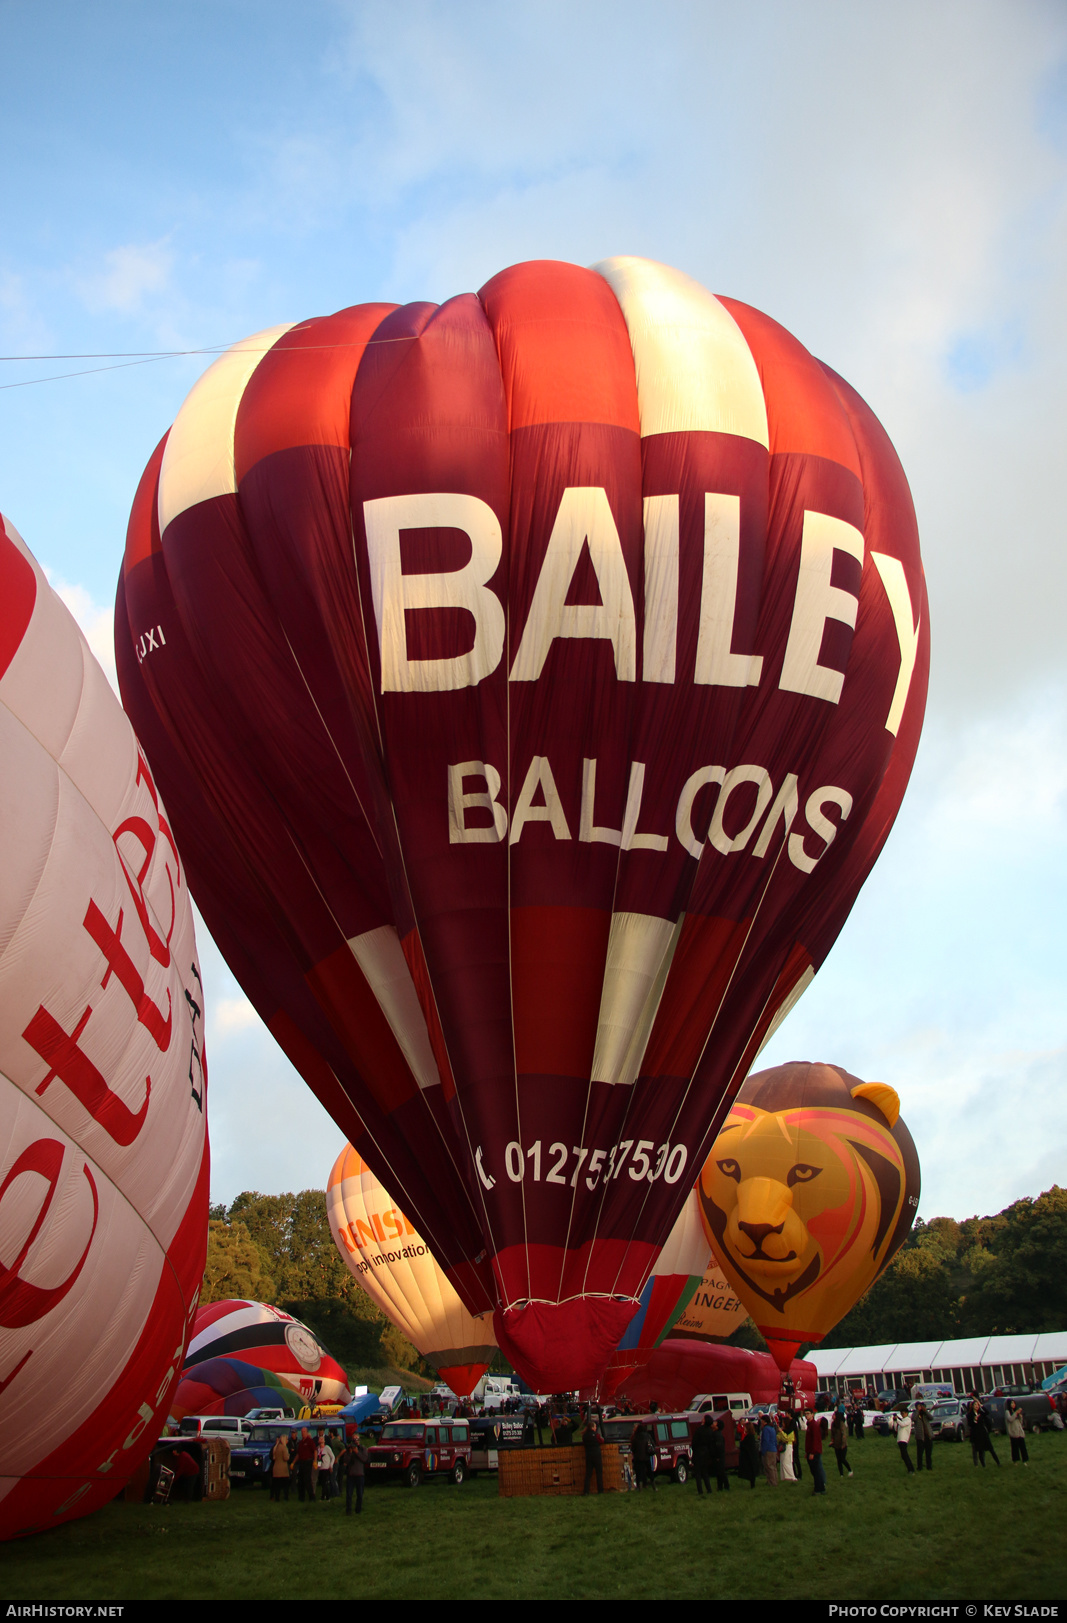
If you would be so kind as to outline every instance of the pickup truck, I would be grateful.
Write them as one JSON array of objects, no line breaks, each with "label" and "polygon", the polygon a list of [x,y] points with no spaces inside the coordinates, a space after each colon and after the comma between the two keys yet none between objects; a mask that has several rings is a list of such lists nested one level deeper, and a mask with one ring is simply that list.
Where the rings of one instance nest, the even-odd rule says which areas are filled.
[{"label": "pickup truck", "polygon": [[428,1476],[445,1475],[457,1486],[464,1481],[470,1469],[472,1451],[469,1422],[449,1419],[427,1420],[410,1419],[385,1422],[380,1441],[370,1447],[367,1474],[368,1484],[375,1481],[402,1481],[408,1488],[415,1488]]}]

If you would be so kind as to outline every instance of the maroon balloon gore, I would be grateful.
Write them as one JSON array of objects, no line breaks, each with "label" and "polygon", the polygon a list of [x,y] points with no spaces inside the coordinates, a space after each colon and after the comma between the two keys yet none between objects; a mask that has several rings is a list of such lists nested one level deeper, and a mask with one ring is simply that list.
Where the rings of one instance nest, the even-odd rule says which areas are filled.
[{"label": "maroon balloon gore", "polygon": [[646,260],[611,260],[593,271],[549,261],[515,266],[445,305],[359,306],[236,345],[197,384],[146,471],[133,508],[115,621],[119,682],[165,794],[203,916],[251,1000],[338,1124],[410,1215],[471,1312],[500,1308],[521,1364],[568,1388],[619,1340],[599,1327],[633,1306],[754,1056],[825,957],[887,835],[906,785],[922,722],[928,665],[926,596],[910,494],[891,445],[864,403],[771,320]]},{"label": "maroon balloon gore", "polygon": [[589,1296],[560,1303],[532,1303],[493,1313],[498,1344],[512,1366],[533,1391],[544,1395],[594,1386],[635,1312],[633,1301],[613,1301]]}]

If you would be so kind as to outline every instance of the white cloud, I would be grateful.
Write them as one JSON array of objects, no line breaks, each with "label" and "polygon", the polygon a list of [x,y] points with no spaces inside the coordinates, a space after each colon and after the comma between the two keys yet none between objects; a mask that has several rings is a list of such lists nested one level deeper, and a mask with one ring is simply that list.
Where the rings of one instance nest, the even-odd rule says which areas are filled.
[{"label": "white cloud", "polygon": [[[0,332],[5,352],[24,353],[45,353],[54,347],[53,335],[28,289],[26,276],[5,270],[0,275]],[[5,376],[4,382],[21,382],[20,376]]]},{"label": "white cloud", "polygon": [[128,316],[141,313],[147,295],[161,295],[169,292],[175,256],[166,238],[152,243],[123,245],[105,253],[103,268],[91,274],[77,278],[76,285],[83,302],[92,313],[111,311]]},{"label": "white cloud", "polygon": [[119,693],[114,648],[114,610],[112,605],[101,605],[94,600],[86,588],[78,584],[71,584],[57,577],[52,570],[44,566],[46,576],[53,588],[69,610],[85,637],[94,656],[102,668],[113,690]]},{"label": "white cloud", "polygon": [[260,1018],[250,1001],[245,997],[221,997],[209,1009],[208,1017],[213,1039],[224,1037],[256,1027],[260,1024]]},{"label": "white cloud", "polygon": [[1067,1085],[1067,1007],[1062,990],[1067,949],[1067,688],[1032,691],[965,725],[934,724],[925,739],[896,827],[816,981],[761,1056],[760,1068],[796,1059],[825,1059],[867,1079],[887,1081],[896,1087],[924,1169],[923,1213],[962,1216],[995,1211],[1009,1201],[1045,1188],[1067,1167],[1067,1128],[1053,1104]]}]

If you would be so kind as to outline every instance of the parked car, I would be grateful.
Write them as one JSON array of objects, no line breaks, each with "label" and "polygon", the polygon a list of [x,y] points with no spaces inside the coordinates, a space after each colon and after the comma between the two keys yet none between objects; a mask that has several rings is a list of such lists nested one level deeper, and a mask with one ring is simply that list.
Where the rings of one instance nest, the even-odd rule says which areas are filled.
[{"label": "parked car", "polygon": [[252,1428],[245,1417],[220,1415],[194,1416],[184,1416],[179,1424],[178,1436],[194,1437],[212,1435],[223,1436],[233,1444],[248,1434]]},{"label": "parked car", "polygon": [[291,1424],[283,1419],[255,1424],[247,1435],[231,1444],[230,1481],[237,1484],[268,1484],[272,1471],[272,1450],[279,1435],[289,1439],[293,1429]]},{"label": "parked car", "polygon": [[751,1395],[745,1391],[713,1394],[702,1393],[693,1397],[688,1406],[688,1412],[702,1414],[707,1411],[716,1414],[725,1411],[742,1418],[752,1407]]},{"label": "parked car", "polygon": [[[1056,1426],[1053,1417],[1058,1415],[1058,1409],[1053,1396],[1043,1391],[1018,1395],[1014,1400],[1022,1412],[1025,1429],[1036,1431]],[[1009,1396],[988,1395],[982,1400],[993,1431],[1006,1432],[1006,1410]]]},{"label": "parked car", "polygon": [[244,1436],[231,1442],[230,1479],[236,1485],[269,1485],[272,1469],[272,1450],[279,1435],[289,1439],[298,1439],[304,1426],[316,1440],[327,1433],[332,1433],[336,1450],[337,1440],[352,1435],[358,1429],[365,1438],[366,1428],[344,1423],[335,1416],[321,1416],[315,1419],[295,1420],[289,1418],[254,1424]]},{"label": "parked car", "polygon": [[648,1413],[639,1415],[614,1416],[603,1421],[601,1427],[605,1442],[617,1444],[624,1460],[630,1455],[630,1441],[634,1430],[639,1422],[644,1422],[652,1433],[653,1441],[650,1460],[652,1472],[664,1475],[671,1475],[676,1482],[683,1484],[687,1481],[691,1470],[691,1416],[684,1413]]},{"label": "parked car", "polygon": [[752,1406],[742,1415],[737,1418],[754,1422],[758,1425],[762,1425],[768,1415],[775,1416],[778,1412],[778,1406],[773,1403],[761,1403]]},{"label": "parked car", "polygon": [[470,1425],[467,1421],[410,1419],[385,1422],[379,1441],[371,1446],[367,1470],[368,1480],[401,1480],[410,1488],[417,1487],[427,1476],[446,1475],[456,1486],[463,1482],[470,1469],[472,1451]]},{"label": "parked car", "polygon": [[928,1407],[928,1418],[934,1439],[964,1441],[967,1436],[966,1401],[959,1398],[938,1400]]}]

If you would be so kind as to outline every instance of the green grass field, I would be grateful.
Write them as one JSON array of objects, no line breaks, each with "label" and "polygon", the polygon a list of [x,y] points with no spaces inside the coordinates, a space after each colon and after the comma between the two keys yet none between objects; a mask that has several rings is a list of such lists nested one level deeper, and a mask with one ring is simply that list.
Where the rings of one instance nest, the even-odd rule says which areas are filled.
[{"label": "green grass field", "polygon": [[814,1498],[810,1480],[772,1490],[731,1479],[731,1493],[699,1499],[694,1485],[661,1484],[657,1492],[582,1498],[500,1499],[494,1475],[469,1481],[457,1489],[442,1480],[416,1489],[378,1485],[367,1492],[363,1517],[345,1518],[342,1502],[272,1505],[263,1489],[240,1489],[228,1501],[158,1508],[115,1504],[85,1520],[2,1549],[0,1586],[7,1601],[300,1598],[321,1601],[337,1598],[740,1598],[853,1600],[1051,1600],[1067,1596],[1067,1434],[1047,1434],[1030,1441],[1031,1466],[1011,1466],[1005,1439],[1001,1465],[975,1469],[967,1445],[935,1445],[933,1475],[906,1475],[893,1440],[869,1436],[850,1448],[854,1479],[839,1479],[830,1454],[827,1495]]}]

